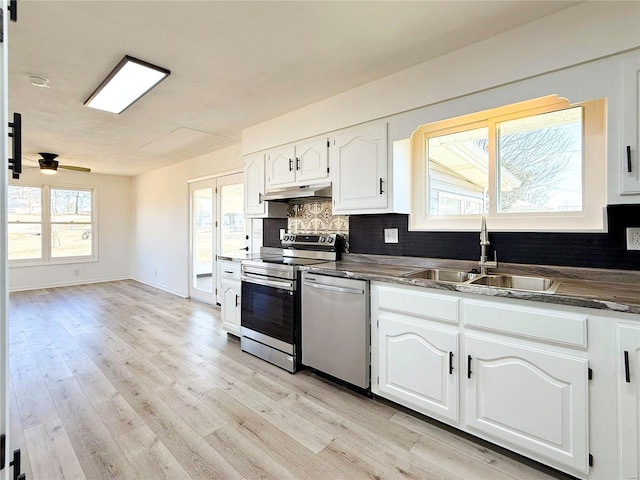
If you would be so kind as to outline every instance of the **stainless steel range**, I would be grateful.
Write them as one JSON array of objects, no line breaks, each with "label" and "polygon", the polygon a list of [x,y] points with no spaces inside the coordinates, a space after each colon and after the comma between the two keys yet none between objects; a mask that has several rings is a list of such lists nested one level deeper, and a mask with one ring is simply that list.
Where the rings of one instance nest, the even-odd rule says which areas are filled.
[{"label": "stainless steel range", "polygon": [[241,307],[241,349],[293,373],[299,368],[300,362],[301,331],[300,320],[300,285],[299,266],[336,261],[343,246],[342,237],[336,234],[288,234],[283,237],[282,243],[283,251],[282,256],[266,256],[260,259],[244,260],[241,266],[242,278]]}]

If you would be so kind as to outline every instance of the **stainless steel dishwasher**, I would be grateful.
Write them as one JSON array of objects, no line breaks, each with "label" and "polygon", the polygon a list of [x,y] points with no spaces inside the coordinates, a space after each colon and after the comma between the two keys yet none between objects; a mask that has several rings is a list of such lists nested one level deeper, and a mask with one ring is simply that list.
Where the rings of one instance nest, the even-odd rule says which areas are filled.
[{"label": "stainless steel dishwasher", "polygon": [[302,341],[301,347],[303,364],[364,389],[370,388],[370,326],[369,303],[369,285],[367,281],[327,276],[304,272],[302,278],[302,312],[301,319]]}]

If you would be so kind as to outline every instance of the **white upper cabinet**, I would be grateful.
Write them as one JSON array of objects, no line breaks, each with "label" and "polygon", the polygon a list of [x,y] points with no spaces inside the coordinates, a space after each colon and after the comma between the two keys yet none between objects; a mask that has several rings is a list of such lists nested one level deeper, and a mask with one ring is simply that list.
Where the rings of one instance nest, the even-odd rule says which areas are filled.
[{"label": "white upper cabinet", "polygon": [[244,202],[244,213],[246,218],[263,218],[267,217],[286,218],[286,204],[269,202],[262,201],[262,197],[265,192],[265,155],[261,153],[245,156],[244,161],[244,193],[245,197]]},{"label": "white upper cabinet", "polygon": [[621,126],[622,134],[622,158],[612,160],[621,162],[621,194],[640,194],[640,117],[640,50],[636,50],[627,56],[622,64],[622,122]]},{"label": "white upper cabinet", "polygon": [[296,158],[296,180],[299,182],[307,182],[325,179],[329,176],[328,141],[326,137],[297,144],[295,148]]},{"label": "white upper cabinet", "polygon": [[328,149],[326,136],[308,141],[276,148],[269,150],[266,155],[266,183],[267,191],[281,187],[299,185],[325,180],[329,177],[328,164]]},{"label": "white upper cabinet", "polygon": [[410,139],[395,141],[391,147],[388,141],[387,123],[382,120],[338,132],[330,138],[329,156],[332,182],[333,212],[337,214],[361,214],[410,213],[410,181],[411,147]]},{"label": "white upper cabinet", "polygon": [[369,213],[373,211],[383,212],[387,209],[389,196],[387,150],[387,122],[378,122],[347,130],[330,138],[330,165],[332,173],[333,189],[333,212],[337,214],[350,214]]}]

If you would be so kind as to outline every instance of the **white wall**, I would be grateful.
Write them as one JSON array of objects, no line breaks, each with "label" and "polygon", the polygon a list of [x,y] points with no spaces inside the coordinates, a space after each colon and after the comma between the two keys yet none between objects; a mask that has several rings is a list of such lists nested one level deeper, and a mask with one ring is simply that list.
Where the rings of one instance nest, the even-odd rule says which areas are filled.
[{"label": "white wall", "polygon": [[243,166],[240,143],[187,161],[138,176],[133,178],[133,278],[142,282],[182,296],[188,296],[189,255],[189,206],[188,181],[194,179],[207,176],[241,171]]},{"label": "white wall", "polygon": [[97,261],[55,265],[33,266],[9,266],[9,291],[33,289],[131,278],[132,267],[131,256],[132,222],[131,177],[81,173],[61,170],[54,176],[46,176],[40,173],[38,168],[26,168],[16,185],[41,185],[46,184],[54,186],[77,187],[95,187],[97,196]]},{"label": "white wall", "polygon": [[638,22],[640,15],[640,2],[586,2],[494,37],[362,86],[243,130],[243,155],[360,123],[460,97],[617,53],[640,46]]}]

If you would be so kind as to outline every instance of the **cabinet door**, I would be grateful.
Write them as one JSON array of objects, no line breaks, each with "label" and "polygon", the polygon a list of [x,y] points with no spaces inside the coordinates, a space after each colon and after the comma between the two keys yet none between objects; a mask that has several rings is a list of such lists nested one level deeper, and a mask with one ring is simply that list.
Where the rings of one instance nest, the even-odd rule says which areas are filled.
[{"label": "cabinet door", "polygon": [[328,147],[326,138],[297,144],[295,150],[295,154],[296,182],[303,182],[325,179],[329,176],[328,167]]},{"label": "cabinet door", "polygon": [[333,212],[343,214],[355,214],[374,209],[383,210],[387,208],[389,187],[387,183],[387,129],[386,122],[366,126],[335,136],[331,142],[330,153],[330,158],[333,186]]},{"label": "cabinet door", "polygon": [[265,162],[263,154],[254,154],[246,157],[244,163],[245,185],[245,215],[249,216],[254,215],[261,215],[265,214],[266,203],[261,199],[265,191]]},{"label": "cabinet door", "polygon": [[622,144],[623,150],[622,167],[621,194],[640,194],[640,159],[639,155],[640,143],[640,52],[636,52],[633,57],[626,60],[622,67],[622,87],[623,101],[622,110],[623,114],[622,121]]},{"label": "cabinet door", "polygon": [[266,165],[266,180],[267,192],[273,187],[294,183],[296,173],[295,150],[293,146],[270,150],[267,154]]},{"label": "cabinet door", "polygon": [[587,360],[500,341],[467,335],[465,343],[467,356],[466,421],[471,430],[477,430],[520,449],[513,449],[526,454],[532,452],[584,473],[588,473],[588,397],[587,393],[588,367]]},{"label": "cabinet door", "polygon": [[433,415],[456,422],[458,418],[458,333],[441,329],[406,317],[385,312],[380,312],[378,330],[378,390],[380,395],[426,414]]},{"label": "cabinet door", "polygon": [[619,367],[619,425],[620,479],[640,479],[640,474],[640,340],[640,326],[632,325],[618,325]]},{"label": "cabinet door", "polygon": [[235,282],[223,282],[222,287],[223,292],[222,299],[221,314],[223,322],[224,328],[230,332],[239,335],[240,329],[240,318],[239,314],[240,298],[240,290],[239,285]]}]

